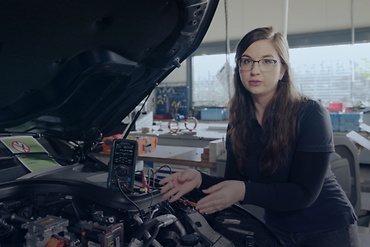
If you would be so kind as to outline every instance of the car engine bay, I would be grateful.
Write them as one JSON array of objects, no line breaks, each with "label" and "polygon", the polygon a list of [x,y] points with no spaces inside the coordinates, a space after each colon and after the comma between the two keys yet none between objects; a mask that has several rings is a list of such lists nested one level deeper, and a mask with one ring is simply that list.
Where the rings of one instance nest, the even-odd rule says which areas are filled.
[{"label": "car engine bay", "polygon": [[272,233],[268,230],[264,224],[240,206],[235,205],[229,208],[211,215],[203,215],[195,210],[196,200],[201,196],[201,192],[194,191],[177,202],[171,203],[162,199],[155,180],[153,178],[149,191],[142,193],[139,189],[144,173],[136,173],[135,190],[129,194],[118,191],[106,189],[107,171],[84,169],[84,165],[77,164],[71,166],[59,168],[58,172],[53,171],[20,179],[0,185],[0,243],[1,247],[10,246],[45,246],[49,247],[62,246],[125,246],[132,247],[141,246],[145,247],[178,246],[282,246]]}]

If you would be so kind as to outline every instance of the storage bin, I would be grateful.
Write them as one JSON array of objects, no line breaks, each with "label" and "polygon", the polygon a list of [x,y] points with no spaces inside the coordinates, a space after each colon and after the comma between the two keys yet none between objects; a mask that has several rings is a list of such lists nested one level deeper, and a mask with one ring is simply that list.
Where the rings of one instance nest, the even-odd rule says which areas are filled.
[{"label": "storage bin", "polygon": [[219,121],[226,120],[227,118],[227,112],[226,108],[203,108],[201,111],[201,120],[212,120]]},{"label": "storage bin", "polygon": [[330,115],[331,120],[332,128],[334,132],[338,132],[339,130],[340,123],[339,122],[339,113],[335,112],[331,112]]},{"label": "storage bin", "polygon": [[356,131],[356,132],[360,131],[359,126],[362,121],[362,112],[344,112],[338,114],[339,118],[339,132],[343,132]]}]

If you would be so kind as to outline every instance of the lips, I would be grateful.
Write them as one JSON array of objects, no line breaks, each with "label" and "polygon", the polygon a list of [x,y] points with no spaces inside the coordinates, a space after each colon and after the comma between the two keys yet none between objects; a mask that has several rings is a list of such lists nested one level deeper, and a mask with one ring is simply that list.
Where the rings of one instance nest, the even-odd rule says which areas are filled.
[{"label": "lips", "polygon": [[254,86],[259,86],[262,82],[258,80],[250,80],[249,83],[249,85]]}]

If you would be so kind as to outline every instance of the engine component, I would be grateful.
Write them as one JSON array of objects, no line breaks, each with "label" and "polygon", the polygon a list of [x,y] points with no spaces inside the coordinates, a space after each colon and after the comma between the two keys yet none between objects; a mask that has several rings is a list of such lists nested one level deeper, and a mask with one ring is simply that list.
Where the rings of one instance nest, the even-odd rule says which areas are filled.
[{"label": "engine component", "polygon": [[48,216],[37,220],[23,224],[22,223],[22,228],[27,229],[28,231],[25,237],[26,241],[26,246],[29,247],[33,246],[42,247],[46,246],[48,242],[54,234],[58,234],[60,233],[67,232],[68,221],[69,220],[53,216]]},{"label": "engine component", "polygon": [[234,244],[229,240],[211,228],[207,221],[199,212],[195,211],[194,211],[186,216],[188,217],[190,223],[192,224],[196,231],[198,233],[205,239],[210,242],[209,246],[218,247],[234,247]]},{"label": "engine component", "polygon": [[82,237],[81,242],[87,246],[91,246],[92,242],[93,243],[99,244],[95,246],[104,247],[119,246],[123,246],[124,236],[124,227],[122,223],[119,223],[107,226],[103,226],[89,222],[84,221],[79,224],[82,230]]}]

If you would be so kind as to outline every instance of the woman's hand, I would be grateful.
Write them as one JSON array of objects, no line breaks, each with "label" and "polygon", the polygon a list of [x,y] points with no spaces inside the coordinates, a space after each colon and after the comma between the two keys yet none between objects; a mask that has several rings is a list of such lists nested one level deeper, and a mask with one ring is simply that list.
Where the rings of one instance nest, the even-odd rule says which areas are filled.
[{"label": "woman's hand", "polygon": [[197,202],[196,209],[201,213],[210,214],[224,209],[230,206],[239,201],[243,201],[245,194],[245,190],[246,190],[244,182],[235,180],[228,180],[219,183],[203,191],[204,194],[209,194]]},{"label": "woman's hand", "polygon": [[182,196],[197,188],[199,188],[202,182],[202,178],[200,172],[196,170],[185,170],[187,171],[178,172],[167,176],[159,181],[159,185],[165,185],[161,189],[162,198],[165,199],[170,198],[169,202],[173,202],[177,200]]}]

